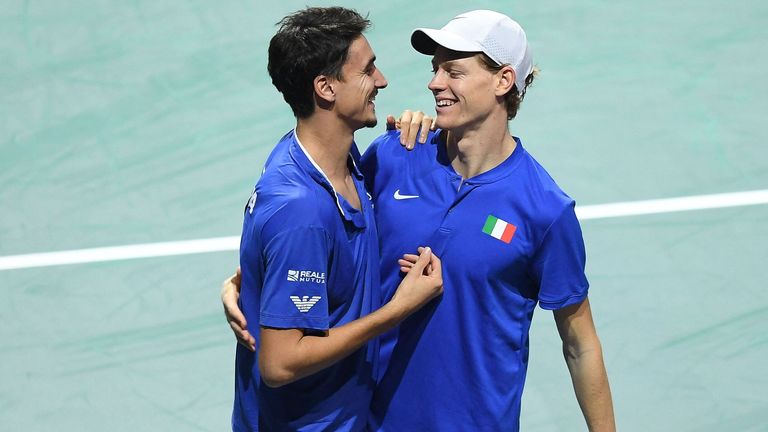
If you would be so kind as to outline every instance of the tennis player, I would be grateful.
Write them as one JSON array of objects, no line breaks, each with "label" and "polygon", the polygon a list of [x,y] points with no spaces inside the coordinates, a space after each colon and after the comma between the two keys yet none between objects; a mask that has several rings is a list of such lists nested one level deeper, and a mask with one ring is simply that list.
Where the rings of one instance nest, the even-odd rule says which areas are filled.
[{"label": "tennis player", "polygon": [[352,139],[356,130],[376,125],[374,98],[388,83],[375,64],[375,55],[362,33],[370,23],[353,10],[338,8],[308,8],[284,18],[270,43],[268,68],[271,78],[297,118],[296,128],[285,135],[273,150],[245,210],[240,252],[243,285],[239,303],[245,316],[258,327],[252,351],[239,344],[236,356],[235,397],[231,428],[236,431],[327,431],[359,431],[365,428],[378,368],[378,335],[396,325],[442,291],[440,260],[427,250],[419,256],[417,268],[403,280],[397,292],[382,306],[381,300],[378,239],[374,213],[358,167],[359,153]]},{"label": "tennis player", "polygon": [[508,121],[515,117],[526,91],[534,79],[532,56],[525,33],[518,23],[501,13],[480,10],[458,15],[441,29],[418,29],[412,33],[411,44],[420,53],[432,56],[433,78],[428,86],[434,96],[438,131],[430,135],[427,144],[415,147],[412,153],[402,151],[398,132],[392,131],[377,139],[363,156],[362,168],[374,199],[382,252],[382,284],[387,298],[418,255],[412,254],[398,265],[393,262],[404,253],[416,251],[419,244],[429,244],[445,265],[445,294],[405,321],[396,331],[383,337],[382,360],[387,369],[377,388],[372,406],[371,430],[486,431],[518,430],[521,399],[527,369],[529,328],[536,305],[553,311],[575,392],[590,430],[615,430],[611,396],[601,350],[589,307],[583,238],[574,210],[574,200],[564,193],[541,165],[529,154],[520,139],[510,134]]}]

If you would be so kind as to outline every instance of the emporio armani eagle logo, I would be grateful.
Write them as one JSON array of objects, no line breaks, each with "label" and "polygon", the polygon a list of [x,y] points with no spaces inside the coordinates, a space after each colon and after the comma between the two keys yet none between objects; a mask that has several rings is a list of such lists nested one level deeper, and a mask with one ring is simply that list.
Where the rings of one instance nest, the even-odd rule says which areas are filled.
[{"label": "emporio armani eagle logo", "polygon": [[309,311],[321,298],[321,296],[301,296],[303,297],[295,296],[290,296],[290,298],[297,308],[301,313],[305,313]]}]

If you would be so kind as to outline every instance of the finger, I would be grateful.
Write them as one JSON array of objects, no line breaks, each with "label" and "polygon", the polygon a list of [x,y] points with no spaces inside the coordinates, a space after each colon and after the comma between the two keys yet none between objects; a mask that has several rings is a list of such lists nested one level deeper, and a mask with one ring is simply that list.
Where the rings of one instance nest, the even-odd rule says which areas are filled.
[{"label": "finger", "polygon": [[418,260],[419,256],[420,255],[408,254],[404,254],[402,260],[405,260],[411,263],[411,264],[416,262]]},{"label": "finger", "polygon": [[399,258],[398,263],[401,267],[408,267],[408,268],[412,267],[414,262],[405,260],[406,259],[400,259]]},{"label": "finger", "polygon": [[255,346],[248,343],[247,342],[238,340],[238,344],[239,343],[243,346],[248,349],[252,352],[255,352]]},{"label": "finger", "polygon": [[386,130],[390,131],[391,130],[395,130],[396,128],[396,121],[393,115],[388,115],[386,119]]},{"label": "finger", "polygon": [[432,254],[430,258],[429,265],[431,268],[429,275],[436,277],[442,278],[442,266],[440,258],[436,254]]},{"label": "finger", "polygon": [[425,116],[421,122],[419,139],[418,142],[422,144],[426,142],[429,132],[434,122],[433,117]]},{"label": "finger", "polygon": [[408,136],[411,124],[412,114],[411,110],[405,110],[401,115],[399,120],[401,128],[400,142],[401,146],[406,144],[405,137]]},{"label": "finger", "polygon": [[240,266],[239,265],[236,269],[236,272],[232,279],[233,283],[234,283],[239,287],[241,280],[242,274]]},{"label": "finger", "polygon": [[255,340],[247,331],[243,334],[236,335],[238,343],[253,352],[255,352]]},{"label": "finger", "polygon": [[406,274],[410,272],[411,268],[412,267],[402,267],[401,265],[400,270],[401,272]]},{"label": "finger", "polygon": [[408,150],[412,150],[415,146],[415,144],[421,123],[421,119],[424,113],[418,112],[412,118],[406,139],[405,143]]},{"label": "finger", "polygon": [[243,338],[243,334],[248,332],[243,327],[239,325],[240,324],[235,321],[232,320],[228,321],[228,322],[233,332],[238,339],[239,339]]},{"label": "finger", "polygon": [[432,131],[436,130],[436,118],[437,117],[433,118],[429,129]]},{"label": "finger", "polygon": [[248,330],[240,326],[237,322],[233,321],[229,321],[229,324],[237,340],[244,343],[244,344],[251,345],[255,343],[255,339]]},{"label": "finger", "polygon": [[236,304],[239,298],[238,286],[232,283],[232,279],[230,278],[222,282],[221,290],[220,295],[221,300],[226,309],[232,305]]},{"label": "finger", "polygon": [[417,260],[412,267],[412,270],[416,272],[416,274],[422,274],[427,264],[429,264],[431,259],[432,253],[430,248],[426,247],[422,251]]},{"label": "finger", "polygon": [[239,308],[236,301],[232,299],[227,299],[224,303],[225,314],[229,322],[235,322],[243,329],[247,328],[247,322],[245,316]]},{"label": "finger", "polygon": [[242,339],[241,343],[252,352],[255,351],[255,339],[246,329],[242,335]]}]

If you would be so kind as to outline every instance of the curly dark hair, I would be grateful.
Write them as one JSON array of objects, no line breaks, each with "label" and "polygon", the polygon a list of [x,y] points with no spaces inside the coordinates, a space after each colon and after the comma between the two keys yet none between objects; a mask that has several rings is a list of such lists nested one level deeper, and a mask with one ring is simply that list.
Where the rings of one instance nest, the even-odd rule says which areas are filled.
[{"label": "curly dark hair", "polygon": [[[507,116],[508,120],[512,120],[516,115],[528,89],[539,72],[538,68],[534,67],[531,73],[525,78],[525,85],[523,89],[518,89],[516,83],[511,90],[504,95],[507,112]],[[485,54],[481,52],[479,55],[479,59],[482,66],[487,70],[494,73],[499,71],[506,65],[499,65],[493,60]]]},{"label": "curly dark hair", "polygon": [[313,80],[320,75],[325,75],[340,79],[342,67],[347,58],[348,50],[352,42],[370,26],[370,21],[353,10],[340,7],[309,7],[287,16],[277,23],[280,27],[271,40],[268,51],[268,71],[274,86],[279,90],[297,118],[306,118],[314,112]]}]

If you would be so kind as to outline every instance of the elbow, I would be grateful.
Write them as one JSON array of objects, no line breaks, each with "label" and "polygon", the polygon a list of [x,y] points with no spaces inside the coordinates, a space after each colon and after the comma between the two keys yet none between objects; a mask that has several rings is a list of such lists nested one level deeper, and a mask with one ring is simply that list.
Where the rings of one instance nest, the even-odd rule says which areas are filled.
[{"label": "elbow", "polygon": [[278,388],[296,381],[298,378],[296,374],[286,368],[277,366],[269,366],[265,367],[260,365],[259,369],[262,382],[269,388]]},{"label": "elbow", "polygon": [[566,361],[577,361],[584,358],[596,356],[602,358],[602,351],[599,339],[595,338],[593,340],[587,341],[575,341],[572,343],[565,342],[563,345],[563,354]]}]

